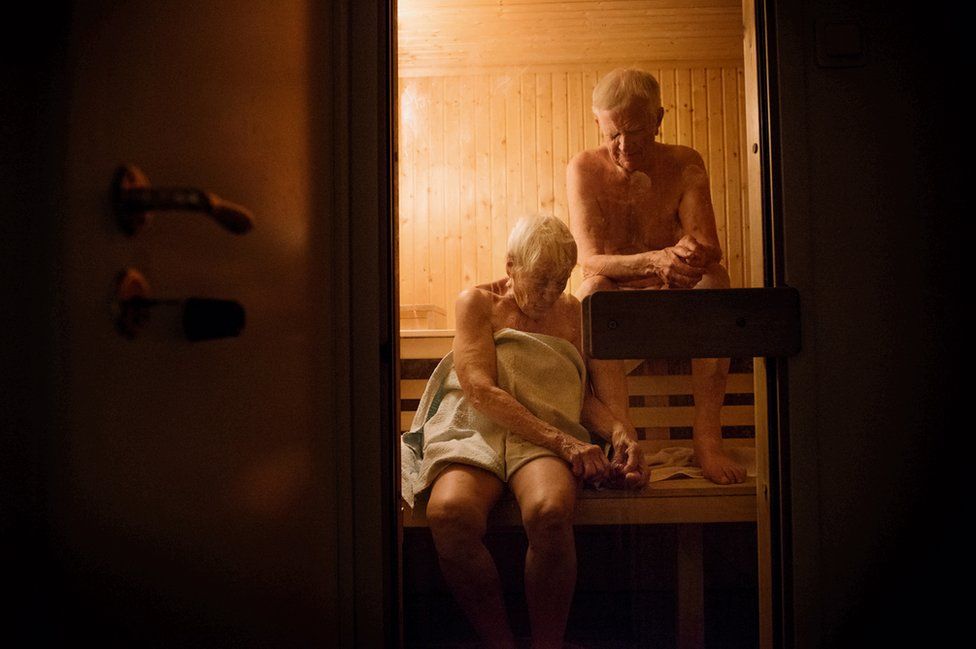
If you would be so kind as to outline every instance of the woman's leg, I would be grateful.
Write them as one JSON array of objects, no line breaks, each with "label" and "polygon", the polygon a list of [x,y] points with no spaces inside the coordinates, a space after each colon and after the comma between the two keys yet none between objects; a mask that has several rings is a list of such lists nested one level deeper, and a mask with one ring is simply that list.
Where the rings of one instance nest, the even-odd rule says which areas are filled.
[{"label": "woman's leg", "polygon": [[573,526],[576,499],[579,486],[565,461],[552,456],[545,456],[531,461],[518,469],[509,479],[509,484],[519,504],[529,543],[525,568],[526,594],[532,630],[533,649],[562,647],[576,579],[576,557]]},{"label": "woman's leg", "polygon": [[507,618],[498,571],[482,540],[486,530],[488,514],[503,492],[504,484],[498,477],[480,468],[461,464],[452,464],[435,479],[427,506],[426,516],[438,554],[441,570],[454,595],[487,648],[514,648],[515,643]]}]

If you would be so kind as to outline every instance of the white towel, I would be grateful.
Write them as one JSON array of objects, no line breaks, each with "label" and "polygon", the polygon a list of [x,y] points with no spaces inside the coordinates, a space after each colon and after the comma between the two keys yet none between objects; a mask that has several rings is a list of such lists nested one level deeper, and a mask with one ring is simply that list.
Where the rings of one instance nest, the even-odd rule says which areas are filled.
[{"label": "white towel", "polygon": [[[677,446],[663,448],[652,455],[645,457],[645,464],[650,467],[650,482],[654,482],[677,478],[703,478],[702,469],[696,465],[692,447]],[[755,448],[748,446],[735,446],[727,445],[724,450],[736,461],[746,469],[747,476],[756,477]]]},{"label": "white towel", "polygon": [[[585,383],[585,364],[573,343],[559,337],[504,328],[495,333],[497,384],[536,416],[577,439],[589,441],[590,435],[579,422]],[[403,498],[412,508],[416,494],[428,488],[450,457],[457,457],[458,449],[464,447],[473,430],[484,436],[508,433],[503,428],[472,406],[461,389],[454,368],[452,351],[436,367],[425,388],[409,431],[401,436],[401,486]],[[472,463],[494,471],[501,460],[487,453],[484,445],[468,444],[474,455],[469,458]]]}]

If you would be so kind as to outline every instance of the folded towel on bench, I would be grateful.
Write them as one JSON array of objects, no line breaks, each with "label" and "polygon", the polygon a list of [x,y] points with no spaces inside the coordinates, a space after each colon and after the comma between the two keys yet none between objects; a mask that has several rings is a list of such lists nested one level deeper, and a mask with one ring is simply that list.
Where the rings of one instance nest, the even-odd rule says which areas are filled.
[{"label": "folded towel on bench", "polygon": [[[645,457],[645,462],[650,468],[650,482],[654,482],[676,478],[703,478],[702,469],[695,465],[693,448],[684,446],[663,448],[654,454]],[[756,477],[755,451],[754,447],[746,446],[735,446],[727,445],[725,449],[730,455],[746,469],[747,476]]]}]

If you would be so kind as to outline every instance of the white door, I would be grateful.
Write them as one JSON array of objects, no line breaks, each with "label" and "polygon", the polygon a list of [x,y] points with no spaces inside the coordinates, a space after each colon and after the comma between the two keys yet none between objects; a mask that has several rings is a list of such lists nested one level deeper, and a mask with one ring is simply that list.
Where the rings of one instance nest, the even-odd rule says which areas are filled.
[{"label": "white door", "polygon": [[[332,296],[327,276],[331,264],[325,179],[312,175],[332,154],[316,136],[331,98],[315,95],[328,85],[314,75],[328,67],[331,25],[314,23],[319,11],[300,0],[274,2],[77,2],[73,9],[68,50],[69,99],[63,219],[60,232],[60,404],[50,508],[66,638],[90,637],[132,646],[334,646],[340,630],[338,517],[336,427],[328,422],[336,407]],[[122,233],[114,221],[108,192],[114,171],[122,163],[137,165],[155,186],[200,188],[245,206],[255,214],[255,228],[246,235],[234,235],[200,213],[163,212],[134,237]],[[204,297],[237,300],[247,311],[241,336],[192,344],[182,337],[179,305],[152,306],[149,325],[131,341],[113,329],[113,280],[127,266],[141,271],[157,299]]]}]

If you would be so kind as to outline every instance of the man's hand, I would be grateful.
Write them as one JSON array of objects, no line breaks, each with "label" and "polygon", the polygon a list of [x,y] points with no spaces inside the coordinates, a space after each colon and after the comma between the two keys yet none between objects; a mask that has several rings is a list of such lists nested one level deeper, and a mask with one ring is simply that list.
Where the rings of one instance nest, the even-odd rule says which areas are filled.
[{"label": "man's hand", "polygon": [[617,488],[642,489],[648,482],[650,475],[644,463],[643,453],[636,439],[628,434],[621,432],[613,435],[612,445],[613,449],[613,458],[610,464],[610,478],[611,486]]},{"label": "man's hand", "polygon": [[598,484],[604,481],[609,476],[610,466],[609,460],[601,448],[595,445],[586,443],[561,433],[562,437],[559,455],[570,464],[573,475],[587,482]]},{"label": "man's hand", "polygon": [[678,248],[687,237],[685,237],[674,246],[648,253],[650,260],[650,273],[658,276],[663,283],[665,288],[693,288],[701,280],[704,273],[704,268],[691,265],[685,261],[683,255],[688,254],[694,255],[693,251],[688,246]]},{"label": "man's hand", "polygon": [[672,251],[687,265],[697,268],[704,268],[714,261],[716,261],[716,252],[712,247],[700,242],[690,235],[684,235],[673,247],[666,249]]}]

